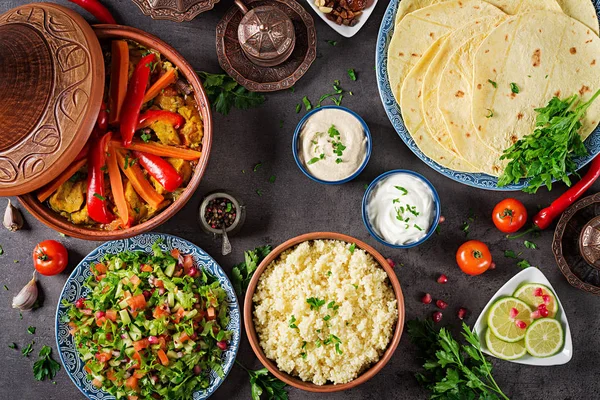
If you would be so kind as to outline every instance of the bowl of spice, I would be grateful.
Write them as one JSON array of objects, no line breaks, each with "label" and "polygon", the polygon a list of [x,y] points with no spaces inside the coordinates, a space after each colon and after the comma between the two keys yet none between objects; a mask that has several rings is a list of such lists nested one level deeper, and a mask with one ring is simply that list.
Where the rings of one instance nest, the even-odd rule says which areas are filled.
[{"label": "bowl of spice", "polygon": [[242,225],[245,218],[245,208],[240,201],[233,196],[227,193],[221,191],[217,191],[210,194],[205,197],[201,204],[199,214],[201,226],[205,232],[220,236],[224,231],[230,235],[238,232]]}]

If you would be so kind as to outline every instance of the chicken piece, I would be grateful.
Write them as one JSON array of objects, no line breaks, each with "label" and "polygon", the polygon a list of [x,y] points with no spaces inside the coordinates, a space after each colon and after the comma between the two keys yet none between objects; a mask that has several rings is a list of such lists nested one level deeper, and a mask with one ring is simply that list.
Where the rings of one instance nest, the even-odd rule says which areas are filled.
[{"label": "chicken piece", "polygon": [[80,211],[76,212],[70,214],[70,219],[74,224],[81,225],[89,225],[93,224],[93,222],[90,218],[88,212],[87,205],[85,205]]},{"label": "chicken piece", "polygon": [[137,222],[147,217],[148,210],[146,204],[140,198],[133,187],[131,183],[127,180],[124,187],[124,192],[125,198],[129,206],[129,212],[133,219]]},{"label": "chicken piece", "polygon": [[78,211],[82,208],[85,198],[84,194],[86,190],[86,185],[85,181],[73,182],[68,180],[60,186],[57,190],[49,199],[49,204],[54,211],[59,212],[72,213]]},{"label": "chicken piece", "polygon": [[186,121],[185,125],[181,128],[180,132],[183,136],[185,145],[191,148],[198,148],[201,144],[203,136],[203,125],[201,117],[195,105],[195,101],[178,109],[178,113],[184,117]]},{"label": "chicken piece", "polygon": [[161,121],[158,121],[149,126],[154,131],[156,135],[163,144],[168,145],[180,145],[181,141],[177,132],[172,125]]},{"label": "chicken piece", "polygon": [[158,105],[161,109],[173,112],[177,112],[179,108],[185,105],[182,97],[176,94],[172,95],[174,91],[165,89],[164,92],[160,93],[154,100],[154,105]]},{"label": "chicken piece", "polygon": [[188,161],[176,158],[166,158],[166,161],[169,162],[183,179],[183,185],[186,185],[190,181],[192,174],[192,170],[191,163]]}]

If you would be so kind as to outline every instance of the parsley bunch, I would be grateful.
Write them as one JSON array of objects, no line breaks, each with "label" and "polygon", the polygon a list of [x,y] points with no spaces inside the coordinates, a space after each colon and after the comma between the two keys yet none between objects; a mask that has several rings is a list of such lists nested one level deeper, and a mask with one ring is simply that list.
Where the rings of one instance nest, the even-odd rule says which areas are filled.
[{"label": "parsley bunch", "polygon": [[266,99],[261,93],[252,92],[240,85],[232,78],[226,74],[213,74],[201,71],[196,71],[201,79],[209,100],[214,107],[216,111],[224,115],[228,115],[232,107],[244,110],[262,105]]},{"label": "parsley bunch", "polygon": [[61,368],[59,363],[54,360],[51,355],[52,348],[48,346],[43,346],[39,353],[39,360],[36,361],[33,366],[33,370],[35,379],[39,381],[43,381],[46,377],[51,380]]},{"label": "parsley bunch", "polygon": [[286,384],[275,377],[265,368],[254,371],[248,369],[236,360],[236,363],[249,374],[250,378],[252,400],[259,400],[263,399],[268,400],[288,400],[288,395],[285,389]]},{"label": "parsley bunch", "polygon": [[247,288],[254,272],[262,260],[271,252],[272,248],[269,244],[255,249],[244,252],[245,261],[234,266],[232,270],[232,283],[236,292],[239,296],[243,295]]},{"label": "parsley bunch", "polygon": [[531,178],[528,187],[523,190],[528,193],[536,193],[539,188],[545,185],[551,191],[553,180],[562,181],[568,186],[572,185],[569,175],[576,172],[577,165],[574,159],[588,154],[579,134],[579,130],[582,126],[581,120],[592,103],[600,94],[599,90],[588,102],[580,103],[579,97],[575,95],[564,100],[554,97],[546,107],[537,109],[536,127],[533,133],[526,136],[505,151],[500,160],[510,160],[498,182],[498,186],[502,187],[512,183],[517,183],[524,178]]},{"label": "parsley bunch", "polygon": [[463,322],[463,335],[468,344],[462,345],[454,339],[451,333],[443,328],[437,332],[430,320],[423,321],[413,320],[407,322],[408,332],[412,342],[419,348],[424,362],[424,371],[415,375],[420,384],[432,392],[431,399],[501,399],[508,400],[492,376],[492,366],[482,353],[478,336]]}]

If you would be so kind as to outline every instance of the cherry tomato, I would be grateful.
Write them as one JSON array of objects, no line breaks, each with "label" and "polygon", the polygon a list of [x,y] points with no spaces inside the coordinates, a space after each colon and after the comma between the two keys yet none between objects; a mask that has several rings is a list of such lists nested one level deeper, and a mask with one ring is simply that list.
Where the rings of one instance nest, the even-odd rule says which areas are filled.
[{"label": "cherry tomato", "polygon": [[33,261],[35,268],[40,274],[50,276],[58,274],[64,270],[68,263],[68,256],[67,251],[62,244],[54,240],[47,240],[39,243],[35,248],[33,252]]},{"label": "cherry tomato", "polygon": [[527,211],[523,204],[519,201],[512,198],[508,198],[497,204],[493,210],[492,219],[496,227],[501,231],[505,233],[515,233],[524,226],[527,220]]},{"label": "cherry tomato", "polygon": [[492,256],[487,246],[479,241],[473,240],[463,244],[458,250],[456,256],[456,260],[459,266],[464,273],[474,276],[484,273],[492,265]]}]

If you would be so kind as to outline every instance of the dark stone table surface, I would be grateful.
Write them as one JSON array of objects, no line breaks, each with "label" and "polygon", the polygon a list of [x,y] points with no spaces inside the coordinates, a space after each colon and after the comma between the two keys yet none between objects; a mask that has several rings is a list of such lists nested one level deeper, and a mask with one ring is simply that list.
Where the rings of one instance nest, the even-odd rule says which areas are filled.
[{"label": "dark stone table surface", "polygon": [[[376,37],[387,2],[382,0],[360,33],[350,40],[340,37],[310,10],[318,30],[318,58],[308,72],[296,85],[295,93],[288,91],[270,94],[262,107],[245,111],[234,110],[227,116],[215,114],[213,148],[207,172],[192,200],[174,217],[156,230],[188,239],[209,252],[227,272],[243,258],[243,251],[267,243],[276,245],[299,234],[315,231],[336,231],[351,235],[367,242],[398,263],[396,270],[404,292],[407,319],[429,317],[435,308],[420,303],[423,291],[444,299],[449,303],[442,323],[457,326],[456,310],[462,306],[471,310],[467,322],[473,324],[489,298],[509,279],[520,270],[515,261],[502,256],[505,250],[523,251],[526,258],[546,274],[560,297],[569,320],[573,336],[574,356],[569,364],[555,367],[530,367],[494,360],[495,378],[506,394],[515,399],[590,399],[600,397],[599,361],[600,357],[600,299],[570,287],[558,269],[551,251],[552,228],[535,240],[540,250],[525,250],[522,241],[509,241],[490,223],[493,206],[507,195],[463,186],[433,171],[412,154],[397,135],[387,118],[379,98],[374,70]],[[63,237],[25,213],[26,228],[16,234],[0,228],[0,244],[4,250],[0,263],[0,286],[0,364],[0,400],[83,399],[62,368],[56,377],[55,383],[34,381],[32,366],[42,345],[52,345],[57,359],[54,330],[55,307],[61,289],[73,267],[99,243]],[[336,78],[355,95],[344,97],[343,104],[363,116],[370,128],[374,139],[373,155],[367,168],[355,181],[341,186],[326,186],[310,181],[296,168],[290,148],[293,131],[304,111],[296,115],[296,106],[304,95],[314,99],[327,92]],[[370,237],[361,220],[361,202],[365,185],[381,173],[398,168],[415,170],[430,179],[440,194],[445,221],[440,233],[420,247],[410,250],[393,250],[380,245]],[[103,0],[119,21],[155,34],[174,47],[198,70],[220,72],[215,51],[215,26],[233,1],[227,0],[188,23],[156,21],[144,16],[130,0]],[[346,392],[322,395],[289,389],[290,399],[425,399],[429,394],[419,387],[413,375],[419,368],[414,347],[404,334],[399,347],[386,367],[368,383]],[[220,245],[202,233],[195,219],[202,195],[216,189],[225,189],[237,193],[247,203],[248,215],[243,231],[233,239],[234,253],[226,257],[220,256]],[[30,278],[32,270],[31,252],[37,242],[46,239],[58,239],[69,249],[70,267],[59,276],[40,278],[39,285],[45,299],[43,307],[33,312],[24,312],[22,320],[11,306],[11,299]],[[456,266],[453,254],[466,237],[460,228],[471,212],[474,216],[470,237],[482,240],[490,246],[498,268],[479,277],[466,277]],[[235,366],[226,381],[214,395],[214,399],[250,399],[250,386],[246,372]],[[547,205],[565,188],[559,184],[550,195],[545,189],[535,196],[518,193],[513,195],[524,202],[532,215],[539,205]],[[242,363],[255,368],[261,367],[244,336],[238,356]],[[13,342],[23,346],[35,339],[34,353],[27,359],[7,346]],[[20,0],[1,0],[0,13],[30,1]],[[449,283],[442,287],[434,280],[440,272],[448,275]],[[358,80],[352,83],[345,73],[351,67],[358,72]],[[27,326],[37,327],[35,335],[27,333]],[[75,9],[73,4],[60,0],[59,4]],[[253,166],[260,161],[263,166],[253,173]],[[337,40],[337,46],[328,45],[327,40]],[[274,183],[268,182],[271,175],[277,176]]]}]

